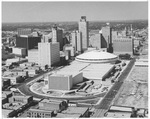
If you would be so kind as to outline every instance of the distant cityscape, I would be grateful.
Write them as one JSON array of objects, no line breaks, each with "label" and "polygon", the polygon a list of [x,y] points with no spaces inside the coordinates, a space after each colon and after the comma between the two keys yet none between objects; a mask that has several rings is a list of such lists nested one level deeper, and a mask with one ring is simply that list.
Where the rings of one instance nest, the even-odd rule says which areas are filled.
[{"label": "distant cityscape", "polygon": [[2,57],[2,117],[7,118],[82,118],[138,118],[148,118],[148,20],[118,21],[112,21],[100,22],[88,21],[88,16],[81,16],[77,22],[61,22],[39,23],[2,23],[2,46],[1,44]]}]

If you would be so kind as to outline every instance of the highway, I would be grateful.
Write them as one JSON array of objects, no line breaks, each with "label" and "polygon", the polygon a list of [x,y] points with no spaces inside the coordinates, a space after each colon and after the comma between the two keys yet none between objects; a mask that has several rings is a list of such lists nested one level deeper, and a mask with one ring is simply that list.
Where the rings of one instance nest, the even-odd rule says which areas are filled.
[{"label": "highway", "polygon": [[109,108],[116,95],[119,91],[119,90],[121,87],[124,81],[127,77],[133,66],[135,62],[135,58],[133,58],[130,62],[125,70],[123,71],[118,80],[118,82],[116,82],[110,90],[105,96],[101,102],[100,104],[95,106],[96,109],[94,115],[93,114],[92,118],[97,117],[104,117],[104,114]]}]

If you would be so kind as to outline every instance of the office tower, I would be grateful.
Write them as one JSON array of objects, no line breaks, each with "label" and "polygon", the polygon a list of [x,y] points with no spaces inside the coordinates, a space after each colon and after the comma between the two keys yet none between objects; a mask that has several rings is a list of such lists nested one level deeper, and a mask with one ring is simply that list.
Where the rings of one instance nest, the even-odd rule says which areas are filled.
[{"label": "office tower", "polygon": [[82,51],[82,37],[81,32],[77,31],[75,31],[71,33],[72,39],[72,45],[75,49],[75,51],[83,52]]},{"label": "office tower", "polygon": [[49,34],[45,35],[42,36],[41,41],[42,42],[51,42],[52,40],[52,35],[53,35],[51,31]]},{"label": "office tower", "polygon": [[83,33],[82,34],[82,46],[83,50],[86,50],[88,48],[89,44],[89,39],[88,26],[88,22],[86,20],[86,16],[81,16],[81,18],[79,22],[79,32]]},{"label": "office tower", "polygon": [[28,28],[18,28],[17,31],[19,36],[22,35],[28,35],[32,33],[32,29]]},{"label": "office tower", "polygon": [[55,25],[52,29],[52,42],[56,43],[54,42],[59,42],[60,46],[60,51],[64,50],[63,49],[63,31],[61,29],[57,29],[59,28]]},{"label": "office tower", "polygon": [[38,43],[38,50],[39,54],[38,52],[39,58],[39,65],[42,66],[48,65],[49,66],[54,65],[54,64],[59,62],[60,60],[59,45],[59,43],[58,42],[54,43],[50,42],[46,42],[44,43]]},{"label": "office tower", "polygon": [[120,37],[122,38],[117,38],[113,40],[113,53],[118,54],[123,54],[127,53],[132,55],[133,54],[134,42],[132,38],[128,38],[127,36],[126,38]]},{"label": "office tower", "polygon": [[30,49],[34,49],[34,47],[38,45],[38,44],[41,40],[41,37],[35,37],[24,35],[20,35],[22,36],[17,36],[16,39],[16,47],[25,48],[28,50]]},{"label": "office tower", "polygon": [[98,34],[95,34],[90,37],[90,46],[91,46],[99,50],[101,49],[101,39],[102,35],[100,30]]},{"label": "office tower", "polygon": [[109,23],[107,23],[107,26],[103,27],[102,28],[102,45],[101,43],[102,47],[103,48],[107,48],[108,53],[109,52],[113,52],[111,51],[112,45],[112,29],[109,25]]},{"label": "office tower", "polygon": [[75,31],[71,33],[71,39],[72,37],[71,41],[72,39],[72,45],[74,48],[76,52],[77,48],[77,39],[76,32]]}]

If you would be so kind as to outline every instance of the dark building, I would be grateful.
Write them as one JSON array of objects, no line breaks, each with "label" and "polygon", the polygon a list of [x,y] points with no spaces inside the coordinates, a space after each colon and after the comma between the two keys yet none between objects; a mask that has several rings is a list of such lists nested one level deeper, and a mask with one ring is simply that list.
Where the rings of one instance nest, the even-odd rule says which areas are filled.
[{"label": "dark building", "polygon": [[41,37],[25,36],[17,36],[16,39],[16,47],[25,48],[28,50],[30,49],[34,49],[35,46],[38,46],[38,43],[41,42]]}]

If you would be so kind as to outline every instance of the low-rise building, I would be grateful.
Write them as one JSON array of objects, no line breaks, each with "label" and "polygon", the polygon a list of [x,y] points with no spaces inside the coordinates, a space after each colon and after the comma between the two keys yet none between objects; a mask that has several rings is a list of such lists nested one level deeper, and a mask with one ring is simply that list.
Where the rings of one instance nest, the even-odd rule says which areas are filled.
[{"label": "low-rise building", "polygon": [[39,102],[39,108],[45,110],[51,110],[59,112],[67,108],[68,105],[66,101],[63,101],[59,100],[61,101],[57,100],[51,100],[43,99],[43,100]]},{"label": "low-rise building", "polygon": [[68,107],[68,108],[60,113],[58,113],[56,117],[58,118],[62,118],[66,117],[70,118],[77,117],[75,118],[84,117],[89,117],[89,108],[87,107]]},{"label": "low-rise building", "polygon": [[12,50],[14,54],[19,56],[23,57],[27,56],[27,49],[25,48],[14,47]]},{"label": "low-rise building", "polygon": [[27,62],[27,59],[23,58],[15,58],[11,59],[7,59],[6,61],[6,65],[9,66],[13,64],[14,63],[20,64],[24,62]]},{"label": "low-rise building", "polygon": [[11,84],[14,85],[18,83],[20,83],[24,81],[24,78],[22,76],[16,75],[12,73],[13,74],[7,75],[3,75],[2,77],[3,81],[5,79],[10,79],[11,80]]},{"label": "low-rise building", "polygon": [[53,115],[54,111],[45,110],[41,109],[36,109],[32,108],[30,109],[25,113],[27,113],[27,117],[36,118],[51,118]]}]

